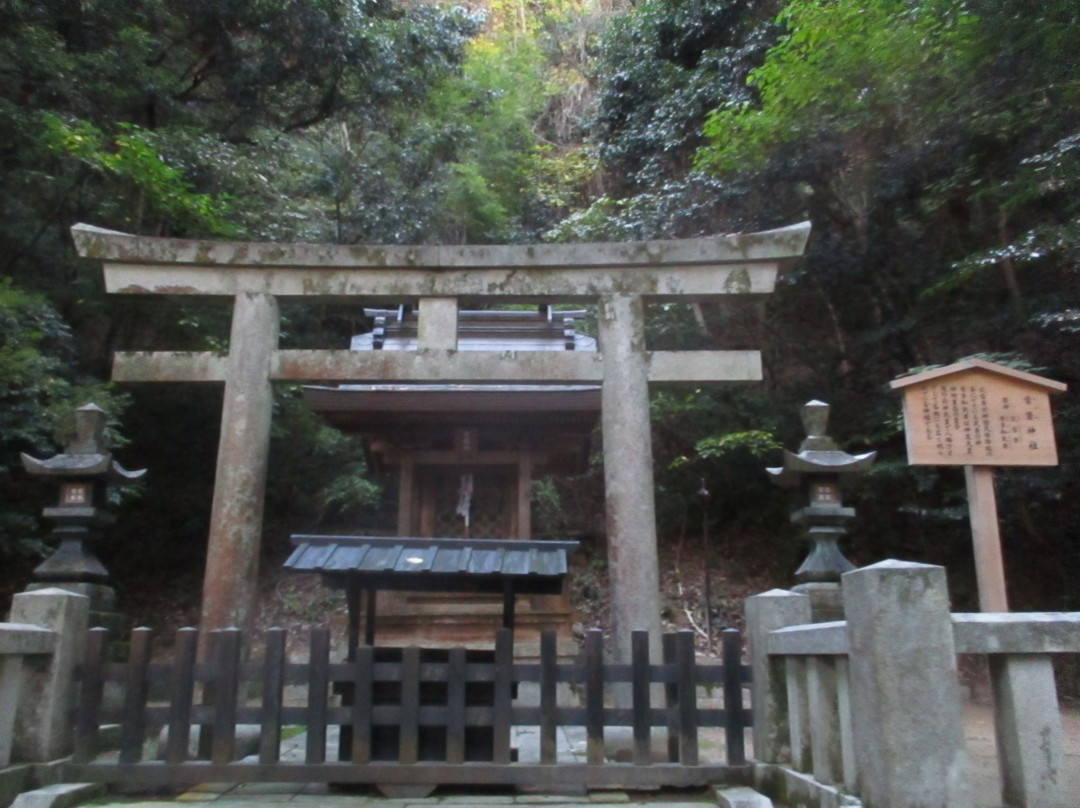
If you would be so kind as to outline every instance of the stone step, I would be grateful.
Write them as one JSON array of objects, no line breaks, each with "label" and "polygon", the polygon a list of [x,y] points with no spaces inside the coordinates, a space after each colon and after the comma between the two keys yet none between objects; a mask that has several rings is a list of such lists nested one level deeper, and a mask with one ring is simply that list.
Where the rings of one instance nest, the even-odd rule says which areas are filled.
[{"label": "stone step", "polygon": [[98,798],[105,793],[105,785],[98,783],[73,783],[52,785],[25,792],[16,797],[10,808],[71,808]]},{"label": "stone step", "polygon": [[770,798],[749,787],[742,786],[734,787],[720,787],[716,789],[716,798],[719,808],[773,808],[773,804]]}]

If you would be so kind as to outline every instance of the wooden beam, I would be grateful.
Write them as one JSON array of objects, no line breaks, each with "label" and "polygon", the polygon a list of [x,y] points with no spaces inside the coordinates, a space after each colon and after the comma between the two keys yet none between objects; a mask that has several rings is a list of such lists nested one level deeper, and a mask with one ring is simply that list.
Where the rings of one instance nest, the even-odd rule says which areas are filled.
[{"label": "wooden beam", "polygon": [[[465,457],[454,450],[421,450],[411,451],[403,450],[399,452],[384,454],[381,459],[388,465],[394,465],[407,459],[419,466],[510,466],[517,467],[522,453],[518,450],[492,450],[480,452]],[[540,464],[548,462],[551,456],[546,451],[533,454],[535,461]]]},{"label": "wooden beam", "polygon": [[517,500],[516,517],[516,538],[528,540],[532,538],[531,488],[533,475],[534,458],[533,453],[528,449],[524,449],[519,453],[516,493]]},{"label": "wooden beam", "polygon": [[984,612],[1008,612],[1007,591],[994,485],[993,468],[989,466],[969,466],[964,466],[969,509],[969,516],[972,532],[980,608]]},{"label": "wooden beam", "polygon": [[410,455],[406,455],[401,458],[400,463],[398,487],[398,508],[397,531],[399,536],[409,536],[414,534],[414,520],[413,516],[414,506],[415,479],[414,470],[414,458]]}]

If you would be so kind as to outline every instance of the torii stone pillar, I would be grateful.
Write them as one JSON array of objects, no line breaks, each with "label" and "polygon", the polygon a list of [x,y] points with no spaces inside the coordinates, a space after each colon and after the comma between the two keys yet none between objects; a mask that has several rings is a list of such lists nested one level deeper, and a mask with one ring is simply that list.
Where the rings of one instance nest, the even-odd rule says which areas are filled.
[{"label": "torii stone pillar", "polygon": [[652,656],[659,657],[660,616],[658,560],[647,366],[644,342],[644,303],[640,296],[617,295],[602,299],[598,319],[598,340],[603,359],[604,377],[601,394],[601,423],[603,436],[607,535],[620,537],[608,545],[608,564],[611,598],[612,636],[616,660],[631,660],[631,631],[644,628],[649,631]]},{"label": "torii stone pillar", "polygon": [[235,296],[231,328],[215,479],[215,489],[211,513],[206,568],[203,585],[202,622],[204,627],[246,627],[249,605],[253,603],[256,591],[273,403],[273,393],[270,377],[270,358],[277,348],[280,323],[277,299],[270,294],[243,293]]},{"label": "torii stone pillar", "polygon": [[[228,243],[139,237],[78,224],[72,230],[80,256],[104,260],[106,292],[126,294],[185,294],[230,296],[235,300],[229,355],[184,352],[116,353],[113,381],[225,382],[225,391],[201,622],[203,631],[246,624],[255,593],[274,381],[315,382],[601,384],[609,554],[616,659],[630,661],[630,630],[646,628],[659,649],[660,606],[648,391],[649,383],[705,383],[761,380],[761,361],[757,351],[647,351],[643,332],[646,302],[701,302],[736,294],[769,294],[781,266],[799,260],[809,236],[809,223],[772,231],[675,241],[572,245],[412,247]],[[351,298],[368,303],[408,303],[419,307],[419,346],[417,351],[279,350],[277,300],[282,296]],[[598,304],[600,353],[457,351],[457,305],[461,301]]]}]

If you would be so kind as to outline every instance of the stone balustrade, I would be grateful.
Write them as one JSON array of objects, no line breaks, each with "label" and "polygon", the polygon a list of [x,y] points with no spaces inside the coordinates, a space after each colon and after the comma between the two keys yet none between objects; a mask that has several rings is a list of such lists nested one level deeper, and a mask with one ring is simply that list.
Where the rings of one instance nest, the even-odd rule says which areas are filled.
[{"label": "stone balustrade", "polygon": [[0,767],[8,765],[11,760],[16,714],[24,677],[24,657],[53,654],[57,639],[55,632],[38,626],[18,623],[0,623]]},{"label": "stone balustrade", "polygon": [[778,589],[748,599],[746,610],[753,665],[755,755],[758,760],[811,775],[816,783],[835,787],[822,793],[852,793],[877,808],[963,808],[973,805],[956,662],[956,654],[987,654],[995,702],[995,726],[1004,804],[1026,808],[1066,808],[1069,804],[1063,780],[1064,746],[1052,661],[1055,654],[1080,652],[1080,613],[1009,613],[949,614],[944,568],[889,560],[842,576],[846,622],[810,624],[809,598]]},{"label": "stone balustrade", "polygon": [[56,760],[70,753],[72,741],[71,713],[75,694],[74,669],[81,656],[87,630],[89,598],[58,588],[46,588],[14,595],[9,622],[0,624],[0,768],[13,761],[37,763]]}]

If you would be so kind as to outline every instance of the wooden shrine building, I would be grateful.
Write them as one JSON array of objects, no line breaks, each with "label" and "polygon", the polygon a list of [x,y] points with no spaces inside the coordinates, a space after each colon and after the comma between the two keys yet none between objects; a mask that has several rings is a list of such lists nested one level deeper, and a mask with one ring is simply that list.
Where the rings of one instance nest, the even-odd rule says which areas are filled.
[{"label": "wooden shrine building", "polygon": [[[330,425],[344,432],[362,435],[369,462],[377,472],[397,476],[397,536],[415,539],[519,540],[522,548],[535,547],[531,503],[532,482],[543,475],[581,473],[587,466],[593,433],[599,424],[601,386],[597,385],[481,384],[344,384],[336,386],[307,386],[304,391],[307,404]],[[374,618],[380,644],[420,644],[428,648],[456,644],[480,647],[493,642],[504,608],[501,594],[469,593],[381,586]],[[585,311],[557,311],[546,305],[530,311],[460,311],[458,330],[458,351],[596,351],[595,339],[576,333],[575,323]],[[568,639],[572,616],[568,596],[556,587],[519,596],[513,613],[517,641],[536,642],[539,629],[551,627]],[[404,306],[397,309],[364,311],[376,324],[372,332],[353,338],[352,351],[416,351],[418,315]],[[304,569],[299,555],[293,569]]]}]

